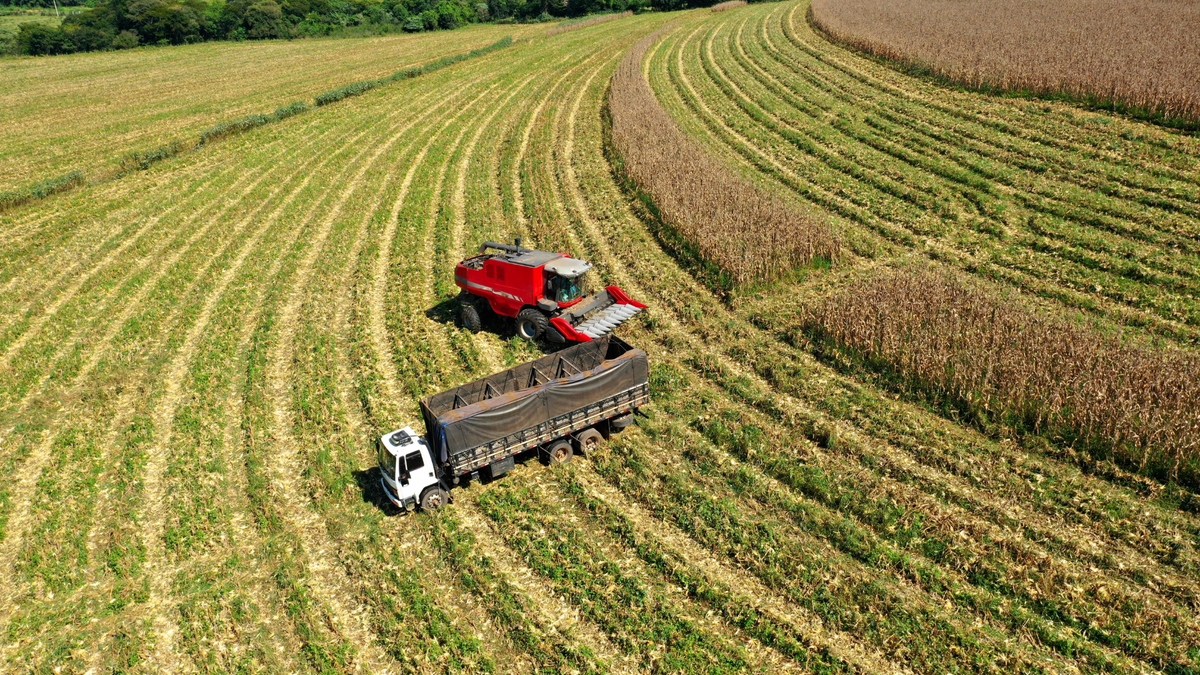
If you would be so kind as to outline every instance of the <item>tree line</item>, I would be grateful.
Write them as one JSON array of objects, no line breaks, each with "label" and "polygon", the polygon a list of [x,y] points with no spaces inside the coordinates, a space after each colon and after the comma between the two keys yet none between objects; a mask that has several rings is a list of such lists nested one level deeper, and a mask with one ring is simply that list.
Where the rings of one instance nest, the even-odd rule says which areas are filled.
[{"label": "tree line", "polygon": [[[45,55],[124,49],[147,45],[176,45],[215,40],[235,40],[313,37],[339,33],[360,25],[383,32],[399,31],[414,32],[454,28],[477,22],[520,22],[541,21],[613,11],[671,10],[712,5],[714,0],[88,0],[84,10],[66,14],[59,27],[35,23],[23,23],[6,48],[9,53]],[[52,0],[23,0],[26,6],[50,6]]]}]

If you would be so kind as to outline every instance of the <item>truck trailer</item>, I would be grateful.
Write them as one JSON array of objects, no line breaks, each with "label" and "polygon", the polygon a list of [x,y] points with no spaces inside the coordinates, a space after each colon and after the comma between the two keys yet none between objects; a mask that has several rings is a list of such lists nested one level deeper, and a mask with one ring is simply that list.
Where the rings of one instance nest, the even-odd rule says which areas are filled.
[{"label": "truck trailer", "polygon": [[513,468],[520,457],[537,455],[550,464],[569,461],[576,452],[585,454],[599,446],[608,435],[627,427],[637,409],[649,402],[649,368],[646,354],[610,333],[469,383],[436,394],[419,401],[426,433],[420,436],[411,426],[383,435],[378,442],[378,458],[385,494],[396,507],[406,510],[437,508],[449,502],[452,488],[470,482],[497,479]]}]

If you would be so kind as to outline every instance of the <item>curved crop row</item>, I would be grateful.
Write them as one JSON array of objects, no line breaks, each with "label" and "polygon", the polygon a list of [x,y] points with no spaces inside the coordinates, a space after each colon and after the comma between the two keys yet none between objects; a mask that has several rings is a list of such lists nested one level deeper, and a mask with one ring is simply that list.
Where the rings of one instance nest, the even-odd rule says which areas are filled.
[{"label": "curved crop row", "polygon": [[[832,519],[818,536],[874,565],[890,570],[893,554],[867,554],[857,543],[872,530],[887,541],[897,537],[897,519],[912,518],[921,537],[948,544],[947,533],[972,532],[964,560],[986,556],[989,568],[953,580],[962,595],[953,605],[985,622],[1001,620],[1014,632],[1037,624],[1028,649],[1118,670],[1137,670],[1139,658],[1167,668],[1196,644],[1190,635],[1196,599],[1194,550],[1177,549],[1165,539],[1152,547],[1165,555],[1154,562],[1113,537],[1119,531],[1148,533],[1166,522],[1184,532],[1195,531],[1194,517],[1173,512],[1170,503],[1152,507],[1154,523],[1143,529],[1139,518],[1096,511],[1098,498],[1154,504],[1153,492],[1133,497],[1125,485],[1138,486],[1138,481],[1108,483],[1079,473],[1075,467],[980,438],[949,422],[875,394],[815,363],[774,325],[793,311],[788,292],[768,294],[742,311],[729,312],[660,257],[647,254],[647,237],[636,225],[617,227],[602,192],[585,196],[598,216],[585,217],[576,227],[591,254],[605,261],[613,280],[640,297],[655,299],[652,336],[662,345],[651,354],[661,364],[678,364],[719,386],[714,396],[687,395],[668,411],[675,422],[648,453],[631,466],[678,465],[665,445],[687,424],[704,425],[722,395],[733,398],[731,418],[754,416],[743,405],[762,411],[773,431],[765,446],[787,448],[797,443],[797,432],[808,436],[818,459],[808,449],[785,452],[770,469],[775,472],[791,463],[817,461],[827,467],[815,481],[787,479],[807,497],[823,499],[851,520]],[[936,556],[911,569],[917,580],[957,569],[960,563]],[[1160,634],[1158,626],[1168,626],[1176,646],[1142,650],[1136,641]],[[860,512],[853,504],[870,490],[886,490],[891,498]],[[1094,599],[1075,596],[1071,585],[1093,579],[1099,569],[1106,580],[1093,586]],[[1141,570],[1154,569],[1172,579],[1170,589],[1160,587],[1141,572],[1128,573],[1131,559]],[[1141,595],[1162,597],[1164,616],[1144,616]],[[670,513],[690,514],[700,491],[667,507]],[[1035,591],[992,583],[1018,572]],[[735,495],[745,493],[744,473],[732,472],[727,479]],[[1116,588],[1126,599],[1120,611],[1102,610]],[[666,366],[660,385],[677,390],[683,382]],[[1093,549],[1096,535],[1112,543],[1111,558]],[[1021,603],[997,615],[991,608],[1008,597]],[[1065,496],[1094,494],[1082,511]],[[746,461],[758,464],[763,445],[750,446]],[[839,533],[852,522],[865,529],[843,538]],[[1012,510],[1032,494],[1035,508]],[[790,506],[798,517],[806,513],[803,499]],[[1011,540],[998,534],[1014,527],[1019,534]],[[599,216],[606,224],[602,230],[587,223]],[[1052,473],[1054,486],[1034,487]],[[931,657],[947,650],[946,644],[929,649]],[[1065,523],[1085,523],[1086,534]],[[920,584],[936,596],[938,585]],[[934,510],[937,520],[918,516]]]},{"label": "curved crop row", "polygon": [[642,70],[643,57],[658,36],[644,38],[628,53],[612,79],[608,104],[612,120],[612,141],[624,171],[642,189],[650,194],[663,220],[677,232],[681,250],[694,249],[701,259],[710,261],[737,283],[768,280],[818,259],[830,260],[838,254],[838,244],[827,225],[812,213],[801,212],[766,194],[723,168],[677,128],[658,104]]},{"label": "curved crop row", "polygon": [[935,87],[830,45],[807,28],[802,2],[715,17],[692,30],[672,36],[656,53],[649,70],[657,94],[682,125],[703,135],[717,152],[741,165],[757,181],[838,215],[850,249],[865,257],[887,256],[907,249],[1084,310],[1190,342],[1196,338],[1200,312],[1195,300],[1200,272],[1194,264],[1194,234],[1200,231],[1200,190],[1193,159],[1200,150],[1188,137],[1175,138],[1147,125],[1091,114],[1079,116],[1064,107],[1023,105]]},{"label": "curved crop row", "polygon": [[[20,252],[7,259],[4,292],[23,309],[5,328],[3,461],[10,527],[3,536],[3,667],[13,670],[149,669],[270,672],[519,671],[641,672],[652,669],[875,672],[1016,669],[1140,671],[1195,666],[1200,519],[1132,477],[997,441],[876,389],[812,357],[793,306],[810,288],[790,282],[729,304],[691,274],[622,192],[605,157],[608,79],[633,44],[675,18],[681,23],[654,51],[709,21],[777,12],[786,6],[616,20],[497,53],[245,134],[128,178],[129,187],[91,186],[72,193],[60,217],[35,204],[10,212]],[[556,469],[529,462],[499,481],[465,487],[444,513],[395,516],[382,500],[374,448],[379,434],[410,423],[420,429],[419,398],[542,353],[499,322],[477,335],[454,326],[452,264],[479,242],[517,237],[538,248],[568,251],[594,262],[593,284],[618,284],[651,308],[619,331],[651,356],[655,403],[605,450]],[[840,268],[813,277],[836,284]]]},{"label": "curved crop row", "polygon": [[717,3],[710,8],[710,11],[715,12],[722,12],[749,4],[744,0],[726,0],[728,1]]}]

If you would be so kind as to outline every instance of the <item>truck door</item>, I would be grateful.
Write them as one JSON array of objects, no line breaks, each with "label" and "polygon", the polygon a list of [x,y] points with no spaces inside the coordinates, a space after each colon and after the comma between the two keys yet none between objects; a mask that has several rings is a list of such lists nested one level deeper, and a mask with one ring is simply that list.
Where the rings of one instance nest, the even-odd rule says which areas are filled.
[{"label": "truck door", "polygon": [[418,492],[436,481],[434,467],[428,455],[428,447],[424,442],[419,442],[412,451],[398,458],[398,469],[400,473],[401,483],[416,487]]}]

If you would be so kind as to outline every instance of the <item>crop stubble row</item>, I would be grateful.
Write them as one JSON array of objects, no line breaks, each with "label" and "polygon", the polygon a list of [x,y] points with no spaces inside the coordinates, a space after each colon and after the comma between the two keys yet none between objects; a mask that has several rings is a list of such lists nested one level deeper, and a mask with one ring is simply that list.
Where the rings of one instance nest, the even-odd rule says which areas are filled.
[{"label": "crop stubble row", "polygon": [[308,40],[288,42],[222,43],[191,45],[163,52],[119,52],[16,61],[7,66],[6,86],[0,87],[0,118],[9,121],[0,126],[0,165],[4,167],[0,192],[74,169],[83,169],[89,176],[119,156],[189,136],[220,121],[248,114],[267,112],[354,79],[368,79],[489,44],[508,34],[519,37],[538,32],[536,26],[485,26],[444,33],[345,40]]}]

